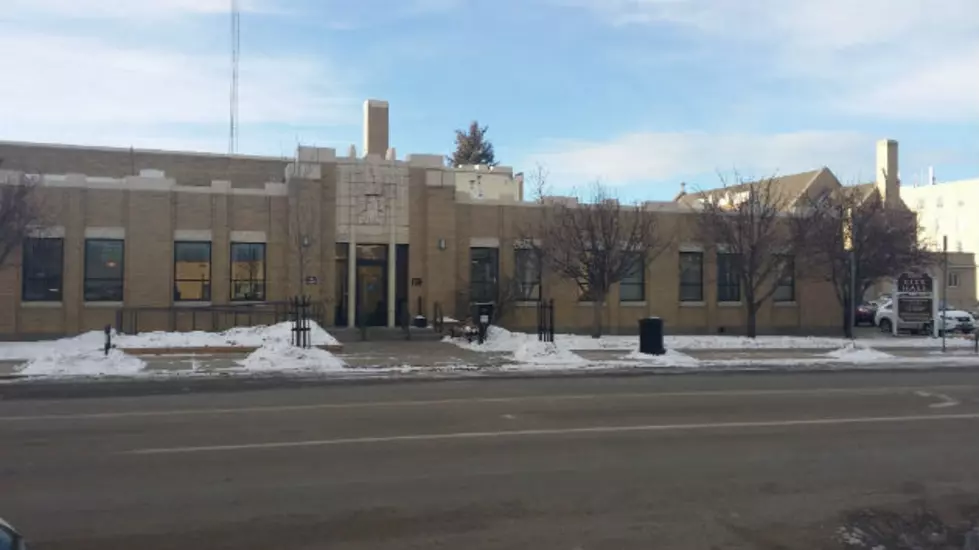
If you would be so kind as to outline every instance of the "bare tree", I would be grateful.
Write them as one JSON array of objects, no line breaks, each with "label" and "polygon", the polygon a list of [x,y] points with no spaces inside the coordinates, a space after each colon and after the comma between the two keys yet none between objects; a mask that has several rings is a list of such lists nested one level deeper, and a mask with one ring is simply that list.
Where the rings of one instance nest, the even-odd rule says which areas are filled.
[{"label": "bare tree", "polygon": [[25,238],[29,236],[31,230],[41,223],[41,209],[35,191],[40,178],[38,176],[21,173],[10,173],[0,176],[0,268],[5,264],[9,256],[23,244]]},{"label": "bare tree", "polygon": [[658,231],[655,216],[640,205],[622,206],[601,183],[595,183],[588,201],[576,204],[557,203],[543,208],[537,227],[526,232],[536,237],[525,241],[536,250],[544,266],[560,276],[576,283],[584,300],[593,302],[592,337],[599,337],[602,333],[602,313],[608,294],[612,287],[637,270],[645,270],[651,261],[667,246]]},{"label": "bare tree", "polygon": [[304,290],[306,285],[307,275],[313,271],[313,248],[316,244],[315,239],[315,218],[312,204],[303,196],[301,182],[313,176],[320,168],[319,162],[303,161],[298,156],[293,160],[291,177],[299,180],[296,185],[290,185],[288,232],[290,243],[290,248],[296,259],[297,265],[296,278],[296,289],[299,294],[305,294]]},{"label": "bare tree", "polygon": [[752,183],[745,183],[739,179],[736,187],[726,185],[721,189],[703,194],[698,206],[698,231],[703,242],[711,243],[716,247],[718,263],[727,262],[723,275],[719,269],[719,275],[728,277],[728,287],[736,290],[729,299],[744,302],[746,310],[746,334],[753,339],[757,334],[757,313],[763,303],[773,296],[785,271],[793,268],[796,254],[794,247],[797,241],[790,232],[794,226],[786,220],[791,206],[789,196],[779,187],[777,178],[771,177]]},{"label": "bare tree", "polygon": [[542,203],[547,195],[551,193],[548,181],[549,176],[549,172],[544,165],[537,163],[533,169],[525,177],[531,192],[531,199],[533,202]]},{"label": "bare tree", "polygon": [[[903,208],[888,208],[876,191],[868,193],[862,187],[845,187],[819,197],[809,198],[805,206],[806,214],[795,218],[795,230],[806,265],[804,271],[831,283],[836,297],[844,312],[843,329],[847,336],[852,335],[849,311],[854,290],[858,300],[876,282],[882,279],[896,277],[905,271],[927,269],[935,260],[920,237],[922,233],[915,214]],[[851,279],[855,279],[855,287],[851,290]]]}]

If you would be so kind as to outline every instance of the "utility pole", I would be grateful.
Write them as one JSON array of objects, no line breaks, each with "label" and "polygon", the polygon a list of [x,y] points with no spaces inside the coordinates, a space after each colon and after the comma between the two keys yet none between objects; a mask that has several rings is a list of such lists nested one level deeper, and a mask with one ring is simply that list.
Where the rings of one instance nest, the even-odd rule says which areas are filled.
[{"label": "utility pole", "polygon": [[943,237],[943,270],[942,303],[941,324],[942,346],[942,351],[946,353],[946,322],[947,300],[948,278],[948,240],[947,235]]}]

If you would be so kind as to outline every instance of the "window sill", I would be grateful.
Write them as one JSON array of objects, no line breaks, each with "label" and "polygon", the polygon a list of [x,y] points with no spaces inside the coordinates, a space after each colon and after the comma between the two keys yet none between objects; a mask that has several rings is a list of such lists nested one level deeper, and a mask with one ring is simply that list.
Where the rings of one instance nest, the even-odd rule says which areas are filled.
[{"label": "window sill", "polygon": [[124,306],[124,302],[120,301],[87,301],[83,303],[85,308],[120,308]]},{"label": "window sill", "polygon": [[738,302],[719,302],[717,303],[718,307],[726,307],[733,308],[742,307],[743,303],[740,301],[736,301]]},{"label": "window sill", "polygon": [[680,307],[706,307],[706,303],[703,301],[679,301]]},{"label": "window sill", "polygon": [[59,301],[28,301],[26,302],[21,302],[21,306],[25,308],[52,309],[63,308],[63,302]]},{"label": "window sill", "polygon": [[195,307],[208,307],[212,305],[212,301],[175,301],[173,304],[174,307],[186,307],[190,308]]},{"label": "window sill", "polygon": [[[596,303],[592,301],[580,301],[576,304],[581,307],[592,307],[597,304]],[[608,304],[602,303],[603,307]]]},{"label": "window sill", "polygon": [[267,300],[231,300],[229,305],[259,305],[267,303]]},{"label": "window sill", "polygon": [[619,303],[621,307],[647,307],[647,301],[624,301]]},{"label": "window sill", "polygon": [[782,302],[774,302],[774,307],[790,308],[791,307],[798,307],[798,305],[796,301],[786,301]]},{"label": "window sill", "polygon": [[515,301],[515,307],[528,308],[533,307],[537,307],[540,303],[539,301]]}]

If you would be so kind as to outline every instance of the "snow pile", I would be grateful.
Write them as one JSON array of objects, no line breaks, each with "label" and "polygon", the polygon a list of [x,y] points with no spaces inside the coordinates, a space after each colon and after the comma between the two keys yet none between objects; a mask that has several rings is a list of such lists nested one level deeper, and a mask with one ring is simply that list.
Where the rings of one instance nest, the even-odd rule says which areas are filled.
[{"label": "snow pile", "polygon": [[272,372],[281,371],[315,371],[319,372],[340,371],[347,367],[344,362],[326,350],[315,348],[306,349],[294,346],[286,340],[270,340],[242,360],[236,362],[248,371]]},{"label": "snow pile", "polygon": [[126,376],[138,374],[145,368],[145,362],[136,357],[130,356],[117,349],[110,350],[107,356],[102,350],[84,350],[76,349],[72,352],[57,349],[46,354],[41,355],[31,360],[20,368],[19,374],[30,376]]},{"label": "snow pile", "polygon": [[642,353],[638,350],[634,350],[624,358],[637,361],[643,366],[682,367],[697,367],[702,363],[695,358],[672,349],[667,349],[665,354],[661,355],[651,355]]},{"label": "snow pile", "polygon": [[[116,347],[133,349],[140,348],[251,347],[258,348],[269,342],[290,342],[292,335],[293,322],[283,322],[274,325],[247,327],[235,327],[223,332],[205,332],[201,331],[185,332],[150,332],[133,335],[119,335],[113,340]],[[340,344],[335,338],[315,322],[310,321],[310,343],[315,346]]]},{"label": "snow pile", "polygon": [[540,342],[536,338],[524,342],[517,347],[513,354],[516,361],[529,364],[557,366],[579,366],[589,363],[586,359],[553,342]]},{"label": "snow pile", "polygon": [[894,360],[895,356],[870,348],[857,346],[850,344],[841,348],[825,354],[825,357],[840,361],[855,363],[875,363],[888,362]]},{"label": "snow pile", "polygon": [[[486,338],[483,344],[478,344],[478,337],[474,336],[472,343],[463,338],[459,338],[453,339],[446,337],[444,341],[451,342],[461,347],[472,351],[512,353],[517,351],[520,347],[527,343],[538,341],[537,335],[525,333],[515,333],[497,326],[492,325],[487,328],[487,333]],[[565,345],[561,347],[568,349]]]},{"label": "snow pile", "polygon": [[[291,330],[293,325],[290,321],[268,326],[236,327],[223,332],[166,332],[162,331],[141,333],[134,335],[112,333],[112,345],[121,349],[165,349],[231,347],[241,347],[258,348],[269,342],[290,342],[292,335]],[[32,359],[42,357],[55,352],[69,355],[81,353],[90,350],[101,350],[106,339],[103,331],[92,331],[72,337],[49,341],[0,343],[0,360]],[[317,324],[310,321],[310,343],[315,346],[338,345],[339,343],[332,335]]]}]

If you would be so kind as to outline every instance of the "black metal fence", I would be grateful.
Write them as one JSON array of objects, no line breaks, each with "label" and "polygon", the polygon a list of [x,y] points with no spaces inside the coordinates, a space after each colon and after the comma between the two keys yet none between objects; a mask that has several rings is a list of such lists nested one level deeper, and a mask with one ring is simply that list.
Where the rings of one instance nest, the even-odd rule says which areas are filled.
[{"label": "black metal fence", "polygon": [[290,308],[289,315],[293,325],[291,329],[292,335],[292,344],[297,347],[307,349],[311,347],[310,328],[310,317],[311,301],[308,296],[298,296],[289,300]]},{"label": "black metal fence", "polygon": [[[116,311],[115,327],[119,333],[134,334],[141,332],[162,330],[172,332],[203,331],[216,332],[239,326],[271,325],[291,320],[292,300],[251,304],[197,305],[180,305],[161,307],[125,307]],[[310,301],[307,307],[307,318],[325,326],[325,305],[321,302]]]},{"label": "black metal fence", "polygon": [[543,342],[554,342],[555,320],[554,299],[540,301],[537,308],[537,319],[538,339]]}]

